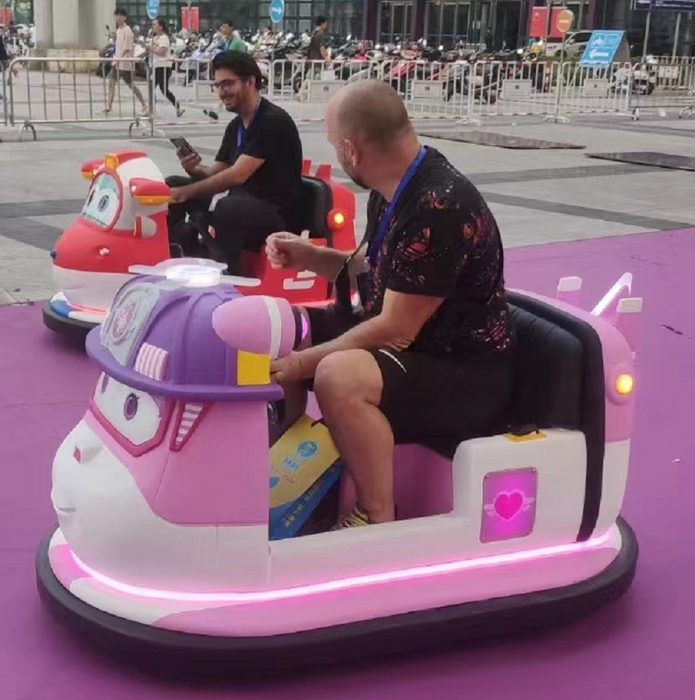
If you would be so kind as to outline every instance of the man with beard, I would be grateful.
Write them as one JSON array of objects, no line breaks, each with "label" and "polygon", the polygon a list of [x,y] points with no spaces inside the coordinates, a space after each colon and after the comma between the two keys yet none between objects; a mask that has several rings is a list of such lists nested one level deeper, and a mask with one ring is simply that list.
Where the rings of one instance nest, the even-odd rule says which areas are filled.
[{"label": "man with beard", "polygon": [[[172,201],[169,212],[169,228],[173,242],[181,244],[186,254],[191,254],[191,242],[183,240],[177,235],[187,214],[205,236],[209,219],[215,230],[215,243],[219,248],[231,274],[243,274],[240,266],[241,254],[244,249],[259,250],[270,233],[290,227],[294,216],[293,210],[301,189],[302,149],[300,138],[294,120],[283,110],[260,96],[261,72],[254,59],[246,53],[231,51],[218,54],[213,61],[215,86],[226,109],[238,115],[228,126],[213,166],[203,166],[199,154],[177,153],[182,165],[189,177],[172,176],[166,180],[172,190]],[[211,219],[208,214],[213,196],[229,192],[217,201]]]},{"label": "man with beard", "polygon": [[358,290],[362,308],[355,313],[349,292],[341,294],[345,303],[326,309],[302,309],[310,329],[306,346],[271,365],[273,378],[284,386],[288,421],[302,413],[306,402],[305,385],[311,379],[326,423],[358,491],[358,506],[337,525],[338,529],[394,521],[393,470],[394,444],[462,440],[483,434],[499,425],[511,394],[514,334],[505,294],[502,244],[496,221],[477,189],[435,149],[420,145],[400,96],[387,84],[377,81],[360,81],[342,88],[329,104],[326,115],[327,134],[343,169],[357,184],[372,190],[368,206],[368,220],[364,243],[353,254],[317,247],[289,233],[276,233],[267,240],[267,253],[273,267],[309,270],[336,282],[336,288],[343,291],[348,278]]}]

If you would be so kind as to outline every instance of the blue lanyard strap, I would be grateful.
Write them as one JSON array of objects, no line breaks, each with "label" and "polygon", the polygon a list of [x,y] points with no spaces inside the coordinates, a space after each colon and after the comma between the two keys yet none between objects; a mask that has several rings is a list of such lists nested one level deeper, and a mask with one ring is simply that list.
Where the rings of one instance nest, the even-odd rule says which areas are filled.
[{"label": "blue lanyard strap", "polygon": [[[238,130],[237,135],[237,157],[240,153],[240,151],[245,143],[248,129],[244,128],[243,122],[240,117]],[[255,119],[260,107],[263,98],[259,97],[259,100],[257,104],[251,119],[249,123],[249,130],[252,125]]]},{"label": "blue lanyard strap", "polygon": [[400,198],[408,185],[417,172],[426,155],[426,149],[423,145],[415,159],[409,167],[399,185],[390,203],[386,212],[380,220],[376,235],[370,245],[369,252],[369,262],[374,265],[382,245],[387,230]]}]

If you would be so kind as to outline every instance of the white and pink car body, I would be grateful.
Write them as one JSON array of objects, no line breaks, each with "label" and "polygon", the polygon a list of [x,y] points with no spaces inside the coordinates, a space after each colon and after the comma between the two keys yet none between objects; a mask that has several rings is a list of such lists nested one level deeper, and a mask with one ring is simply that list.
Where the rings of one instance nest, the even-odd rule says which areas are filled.
[{"label": "white and pink car body", "polygon": [[[168,225],[168,209],[171,193],[159,168],[144,152],[124,151],[108,154],[105,158],[91,161],[82,166],[82,176],[91,183],[83,209],[76,221],[62,233],[52,252],[55,294],[44,306],[44,322],[51,330],[82,340],[91,328],[104,322],[117,292],[132,277],[131,266],[154,266],[171,258]],[[330,165],[318,165],[314,177],[310,176],[311,161],[305,161],[300,209],[313,243],[320,246],[330,246],[342,251],[352,251],[355,247],[355,194],[332,178]],[[308,271],[272,270],[264,251],[243,251],[243,262],[247,276],[260,279],[258,285],[249,285],[243,289],[242,294],[282,296],[296,304],[325,305],[330,301],[331,289],[329,282]]]},{"label": "white and pink car body", "polygon": [[64,231],[52,252],[54,285],[57,291],[49,304],[56,315],[90,324],[102,324],[118,290],[130,278],[129,267],[135,262],[146,265],[155,265],[170,258],[167,217],[170,191],[159,168],[144,152],[122,152],[107,155],[104,159],[87,162],[82,168],[83,177],[91,182],[85,205],[75,223]]},{"label": "white and pink car body", "polygon": [[[418,445],[398,447],[395,469],[399,522],[275,541],[268,538],[269,474],[267,403],[283,396],[267,375],[268,360],[291,351],[294,332],[282,301],[264,297],[243,297],[230,286],[191,287],[166,277],[136,277],[120,291],[106,325],[88,336],[87,351],[102,371],[85,416],[60,446],[54,461],[52,498],[59,523],[46,550],[52,574],[75,599],[117,618],[174,633],[240,638],[272,637],[535,592],[559,590],[600,575],[615,563],[625,545],[625,528],[618,523],[628,475],[633,406],[634,361],[641,299],[626,298],[629,285],[617,285],[593,314],[574,306],[581,282],[574,278],[562,280],[556,300],[528,294],[511,295],[517,304],[522,298],[584,326],[596,341],[604,394],[596,399],[606,412],[596,420],[604,429],[599,462],[587,437],[581,430],[549,427],[523,435],[509,433],[470,439],[458,445],[452,461]],[[347,478],[342,487],[342,507],[349,507],[355,496]]]}]

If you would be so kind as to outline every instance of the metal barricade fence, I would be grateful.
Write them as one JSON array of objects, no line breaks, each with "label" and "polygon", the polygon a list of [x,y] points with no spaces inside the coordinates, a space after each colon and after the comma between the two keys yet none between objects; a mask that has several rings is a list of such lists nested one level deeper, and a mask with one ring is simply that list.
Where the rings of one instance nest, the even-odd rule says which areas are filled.
[{"label": "metal barricade fence", "polygon": [[373,78],[381,79],[383,75],[384,63],[378,62],[351,60],[336,62],[328,64],[322,61],[309,61],[301,59],[274,60],[268,67],[268,99],[280,105],[289,112],[296,121],[318,121],[323,119],[327,103],[343,85],[360,80]]},{"label": "metal barricade fence", "polygon": [[7,66],[1,66],[1,80],[2,82],[0,86],[3,109],[3,122],[6,127],[9,125],[9,105],[10,103],[7,91],[7,85],[6,72],[8,68]]},{"label": "metal barricade fence", "polygon": [[467,107],[462,93],[455,90],[454,86],[462,81],[463,66],[452,64],[398,59],[376,62],[357,60],[335,62],[327,66],[323,61],[288,60],[277,60],[271,64],[268,76],[268,99],[282,106],[298,121],[317,121],[323,119],[328,101],[342,86],[360,80],[373,79],[390,83],[402,97],[411,116],[417,118],[459,118],[465,115]]},{"label": "metal barricade fence", "polygon": [[[340,87],[355,80],[371,77],[380,77],[382,73],[382,64],[363,61],[352,61],[336,62],[328,66],[322,61],[309,61],[302,59],[279,59],[274,61],[257,59],[263,78],[262,91],[269,100],[284,107],[296,121],[318,120],[323,119],[326,104]],[[224,109],[213,86],[213,73],[210,59],[201,60],[191,59],[174,59],[170,87],[180,106],[187,112],[185,123],[190,123],[190,111],[197,110],[206,123]],[[158,90],[156,100],[157,126],[166,126],[169,115],[175,114],[174,108],[169,108]],[[176,124],[181,122],[175,121],[168,124]]]},{"label": "metal barricade fence", "polygon": [[[343,85],[367,78],[390,83],[402,97],[412,119],[444,118],[477,123],[486,118],[532,115],[561,120],[573,114],[626,113],[644,106],[674,105],[684,109],[691,104],[695,79],[695,62],[655,65],[646,83],[637,66],[619,63],[602,69],[583,67],[573,62],[539,61],[517,62],[484,61],[430,62],[396,58],[384,61],[349,60],[329,63],[299,59],[258,60],[264,80],[263,91],[267,98],[285,108],[296,121],[322,121],[328,101]],[[155,127],[209,123],[225,110],[214,87],[211,59],[171,59],[170,71],[158,72],[162,65],[152,68],[144,59],[125,59],[134,66],[134,87],[143,91],[136,94],[122,72],[113,73],[111,59],[81,58],[21,58],[13,60],[2,75],[4,93],[10,97],[5,107],[5,121],[35,133],[35,124],[110,122],[146,127],[150,135],[155,135]],[[20,79],[11,81],[6,78],[13,69],[20,71]],[[113,110],[105,114],[110,90],[113,94]],[[150,110],[146,117],[140,104],[140,95]],[[166,93],[173,94],[173,104]]]},{"label": "metal barricade fence", "polygon": [[461,119],[467,116],[468,104],[462,86],[466,84],[467,78],[470,68],[466,63],[445,63],[433,62],[428,64],[418,61],[409,63],[397,62],[384,78],[403,97],[410,116],[415,119],[437,119],[442,118]]},{"label": "metal barricade fence", "polygon": [[539,62],[511,62],[479,61],[472,65],[465,88],[468,101],[468,120],[479,123],[482,118],[503,116],[546,115],[552,111],[554,102],[552,93],[553,77],[553,67],[551,63]]},{"label": "metal barricade fence", "polygon": [[[67,123],[126,122],[132,127],[148,122],[147,109],[149,102],[149,69],[146,62],[141,59],[119,59],[132,65],[132,72],[113,69],[111,59],[63,57],[59,58],[31,58],[15,58],[10,64],[10,70],[14,69],[19,72],[19,79],[11,80],[9,86],[9,123],[14,126],[21,123],[21,131],[30,130],[36,135],[35,124]],[[111,99],[111,110],[107,111]]]},{"label": "metal barricade fence", "polygon": [[672,63],[660,60],[655,64],[642,63],[631,66],[630,105],[634,119],[639,119],[642,113],[654,113],[665,118],[671,112],[683,116],[692,113],[695,102],[695,63],[690,60],[678,60]]},{"label": "metal barricade fence", "polygon": [[623,66],[616,64],[603,69],[587,68],[571,62],[531,61],[527,62],[478,62],[472,67],[468,88],[469,108],[468,119],[479,122],[484,117],[524,116],[530,115],[546,117],[557,121],[566,120],[569,115],[609,113],[628,113],[628,94],[615,88],[615,75]]},{"label": "metal barricade fence", "polygon": [[628,115],[629,111],[629,77],[625,75],[630,69],[630,64],[613,64],[603,68],[584,66],[577,63],[565,63],[558,67],[556,82],[556,96],[559,95],[558,102],[561,115],[596,114],[607,113]]},{"label": "metal barricade fence", "polygon": [[322,61],[312,62],[287,60],[274,62],[269,73],[268,98],[280,104],[299,120],[322,119],[327,101],[345,84],[360,79],[372,78],[388,82],[401,95],[412,118],[443,118],[474,122],[487,117],[536,115],[560,118],[572,114],[629,113],[629,91],[620,88],[619,80],[620,72],[629,72],[629,66],[617,64],[604,69],[585,68],[573,63],[531,61],[527,62],[461,61],[450,63],[394,59],[386,62],[352,62],[336,63],[327,68]]},{"label": "metal barricade fence", "polygon": [[[202,123],[207,124],[216,120],[223,109],[213,85],[212,58],[201,59],[190,57],[188,58],[171,58],[171,72],[169,81],[166,85],[181,109],[187,112],[185,123],[189,124]],[[157,126],[163,126],[180,124],[181,112],[173,106],[154,82],[152,86]],[[157,77],[157,68],[153,77]]]}]

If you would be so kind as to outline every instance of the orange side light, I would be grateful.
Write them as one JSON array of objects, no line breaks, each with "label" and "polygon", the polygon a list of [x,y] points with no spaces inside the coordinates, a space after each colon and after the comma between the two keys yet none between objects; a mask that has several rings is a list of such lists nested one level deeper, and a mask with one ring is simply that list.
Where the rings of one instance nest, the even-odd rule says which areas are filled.
[{"label": "orange side light", "polygon": [[329,228],[333,231],[337,231],[343,228],[347,222],[347,217],[343,212],[339,210],[334,209],[329,212],[328,217],[327,223]]},{"label": "orange side light", "polygon": [[108,168],[115,170],[117,170],[120,164],[119,158],[117,154],[107,154],[106,158],[105,163]]}]

